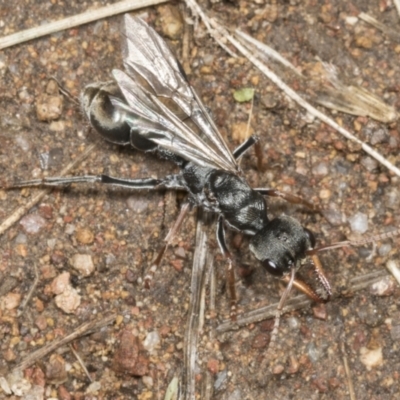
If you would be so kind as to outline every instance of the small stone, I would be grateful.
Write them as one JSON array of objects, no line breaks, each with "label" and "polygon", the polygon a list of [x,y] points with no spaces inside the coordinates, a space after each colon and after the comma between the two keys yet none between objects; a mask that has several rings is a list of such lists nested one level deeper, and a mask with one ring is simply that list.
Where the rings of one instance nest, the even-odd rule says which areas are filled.
[{"label": "small stone", "polygon": [[258,333],[253,339],[251,346],[256,349],[265,348],[268,344],[270,340],[270,336],[268,334],[264,333]]},{"label": "small stone", "polygon": [[11,395],[12,393],[11,389],[7,381],[4,377],[0,376],[0,387],[6,395]]},{"label": "small stone", "polygon": [[4,277],[2,276],[0,280],[2,281],[0,284],[0,297],[10,292],[16,288],[19,284],[19,281],[15,277],[8,275]]},{"label": "small stone", "polygon": [[370,291],[372,295],[383,297],[383,296],[387,296],[391,295],[394,291],[396,286],[391,278],[391,277],[388,276],[383,278],[379,281],[371,285]]},{"label": "small stone", "polygon": [[79,272],[82,277],[86,277],[90,275],[94,272],[95,268],[92,258],[89,254],[76,254],[71,258],[70,262],[73,268]]},{"label": "small stone", "polygon": [[68,314],[74,313],[79,306],[81,301],[81,296],[79,296],[76,290],[70,286],[68,286],[64,292],[56,296],[55,301],[56,304],[58,308],[59,308],[63,311]]},{"label": "small stone", "polygon": [[82,244],[88,244],[93,243],[94,239],[94,235],[91,230],[90,230],[86,228],[78,228],[76,231],[75,236],[78,242],[79,242]]},{"label": "small stone", "polygon": [[143,376],[142,380],[145,386],[150,389],[151,388],[153,387],[154,383],[153,378],[150,376]]},{"label": "small stone", "polygon": [[121,334],[119,344],[115,352],[112,366],[113,370],[117,373],[125,374],[133,376],[143,376],[147,374],[149,361],[148,359],[141,351],[140,343],[138,338],[134,336],[130,330],[126,329]]},{"label": "small stone", "polygon": [[372,48],[374,44],[372,38],[369,36],[357,36],[355,40],[355,45],[360,48],[369,49],[371,49]]},{"label": "small stone", "polygon": [[49,361],[46,365],[46,371],[45,373],[47,381],[52,384],[59,384],[65,382],[67,379],[66,363],[62,356],[58,354],[51,354]]},{"label": "small stone", "polygon": [[177,259],[175,260],[170,260],[170,264],[173,266],[176,271],[181,272],[183,269],[183,260]]},{"label": "small stone", "polygon": [[321,162],[316,165],[312,167],[312,173],[316,176],[322,177],[323,176],[327,175],[329,172],[328,164],[325,162]]},{"label": "small stone", "polygon": [[373,368],[380,366],[383,362],[383,358],[382,349],[381,347],[374,349],[369,349],[366,347],[362,347],[360,350],[360,361],[365,365],[368,370],[370,370]]},{"label": "small stone", "polygon": [[215,374],[219,372],[219,361],[216,359],[212,358],[208,360],[207,364],[207,368],[211,373]]},{"label": "small stone", "polygon": [[31,234],[35,234],[39,232],[46,226],[46,222],[44,218],[37,214],[31,214],[24,216],[20,221],[20,223],[23,227],[26,233]]},{"label": "small stone", "polygon": [[319,319],[322,320],[326,320],[327,316],[327,313],[326,308],[324,304],[318,304],[318,305],[312,308],[314,316]]},{"label": "small stone", "polygon": [[70,273],[66,272],[63,272],[54,279],[51,284],[50,287],[51,292],[56,295],[63,293],[70,284]]},{"label": "small stone", "polygon": [[184,248],[180,246],[181,247],[176,248],[174,252],[174,254],[178,257],[182,259],[185,259],[186,258],[186,254]]},{"label": "small stone", "polygon": [[11,310],[16,309],[19,305],[21,301],[21,294],[17,293],[13,293],[11,292],[1,298],[0,301],[0,308],[3,310]]},{"label": "small stone", "polygon": [[54,95],[42,94],[37,97],[36,104],[36,114],[39,121],[50,121],[57,120],[61,116],[63,108],[63,97],[59,95]]},{"label": "small stone", "polygon": [[65,387],[66,386],[60,385],[58,388],[58,398],[61,400],[71,400],[72,398],[71,394],[68,391]]},{"label": "small stone", "polygon": [[34,385],[22,398],[22,400],[43,400],[44,398],[44,387],[38,385]]},{"label": "small stone", "polygon": [[94,381],[87,387],[86,392],[88,394],[94,394],[100,391],[102,386],[100,382],[96,381]]},{"label": "small stone", "polygon": [[130,196],[127,200],[127,204],[130,209],[136,213],[140,214],[148,208],[149,202],[148,198],[144,196],[139,194],[135,194],[134,196]]},{"label": "small stone", "polygon": [[362,157],[360,162],[367,171],[371,172],[375,171],[378,167],[378,162],[374,159],[370,157],[366,156],[367,157]]},{"label": "small stone", "polygon": [[48,204],[40,204],[39,207],[39,215],[46,219],[51,219],[53,216],[53,208]]},{"label": "small stone", "polygon": [[272,371],[273,374],[275,375],[279,375],[283,373],[284,371],[284,366],[281,364],[277,364],[279,365],[275,365]]},{"label": "small stone", "polygon": [[163,35],[173,40],[177,40],[181,38],[183,31],[183,19],[178,7],[174,5],[168,4],[159,7],[159,20],[161,28]]},{"label": "small stone", "polygon": [[46,329],[47,327],[47,320],[44,316],[40,315],[35,320],[35,325],[42,331]]},{"label": "small stone", "polygon": [[351,230],[354,232],[361,233],[361,234],[365,233],[368,229],[368,219],[367,215],[360,212],[358,212],[353,216],[348,219],[350,224]]},{"label": "small stone", "polygon": [[319,194],[320,199],[324,200],[325,199],[329,199],[331,197],[332,193],[329,189],[322,189]]},{"label": "small stone", "polygon": [[17,356],[14,351],[10,348],[8,348],[2,353],[3,355],[4,360],[8,362],[11,362],[16,360]]},{"label": "small stone", "polygon": [[29,391],[31,387],[31,383],[26,379],[23,376],[23,374],[21,370],[15,370],[8,375],[7,376],[7,381],[10,388],[13,394],[20,397],[24,395]]},{"label": "small stone", "polygon": [[50,79],[46,87],[46,93],[49,95],[58,95],[59,93],[59,88],[57,83],[54,79]]},{"label": "small stone", "polygon": [[160,344],[160,336],[158,332],[154,331],[149,333],[148,334],[143,342],[143,348],[149,352],[151,354],[153,353]]},{"label": "small stone", "polygon": [[49,129],[53,132],[63,132],[65,129],[65,121],[60,120],[58,121],[51,121],[49,127]]}]

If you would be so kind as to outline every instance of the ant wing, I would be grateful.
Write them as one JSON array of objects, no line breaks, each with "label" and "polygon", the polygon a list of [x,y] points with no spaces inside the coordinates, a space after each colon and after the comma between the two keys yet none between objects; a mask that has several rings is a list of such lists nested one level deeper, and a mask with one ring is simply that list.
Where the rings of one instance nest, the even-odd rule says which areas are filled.
[{"label": "ant wing", "polygon": [[[139,133],[166,149],[188,160],[198,164],[234,172],[238,172],[238,166],[232,154],[198,96],[188,82],[183,69],[161,37],[142,20],[126,14],[124,18],[123,31],[125,38],[123,45],[123,56],[126,73],[119,71],[113,71],[114,76],[128,104],[128,110],[121,100],[113,99],[114,104],[131,114],[140,116],[144,125],[155,123],[165,129],[149,130],[147,126],[142,129],[138,128]],[[165,105],[161,98],[169,99],[195,124],[190,126],[175,115],[171,107]]]},{"label": "ant wing", "polygon": [[219,158],[217,153],[206,143],[186,124],[157,98],[158,97],[148,92],[139,82],[134,80],[124,72],[119,70],[114,70],[113,75],[121,89],[125,98],[126,102],[116,97],[111,97],[112,104],[126,113],[125,118],[127,123],[136,131],[141,135],[169,151],[185,159],[193,162],[201,166],[221,169],[227,169],[227,165]]}]

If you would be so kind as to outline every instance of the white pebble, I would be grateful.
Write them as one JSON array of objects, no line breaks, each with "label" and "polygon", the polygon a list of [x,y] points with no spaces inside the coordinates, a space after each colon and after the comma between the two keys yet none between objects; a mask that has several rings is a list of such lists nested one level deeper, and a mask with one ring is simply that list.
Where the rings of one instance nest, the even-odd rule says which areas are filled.
[{"label": "white pebble", "polygon": [[367,215],[359,212],[353,216],[348,219],[351,227],[352,232],[362,233],[361,234],[365,233],[368,229],[368,219]]},{"label": "white pebble", "polygon": [[92,258],[89,254],[76,254],[71,258],[70,262],[73,268],[79,272],[81,276],[86,277],[92,274],[95,269],[95,267]]},{"label": "white pebble", "polygon": [[154,352],[156,348],[160,343],[160,337],[158,332],[156,331],[151,331],[146,337],[143,343],[143,346],[150,354]]}]

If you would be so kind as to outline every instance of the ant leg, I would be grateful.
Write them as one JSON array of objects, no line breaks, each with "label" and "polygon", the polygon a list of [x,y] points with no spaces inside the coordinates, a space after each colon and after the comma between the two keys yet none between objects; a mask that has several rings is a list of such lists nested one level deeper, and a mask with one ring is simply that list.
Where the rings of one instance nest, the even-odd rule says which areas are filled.
[{"label": "ant leg", "polygon": [[[154,179],[150,178],[144,179],[122,179],[104,175],[84,175],[86,176],[64,177],[52,177],[41,179],[16,182],[17,183],[4,187],[10,189],[35,186],[41,186],[54,187],[61,186],[73,183],[99,183],[137,190],[155,190],[164,189],[187,190],[185,186],[181,183],[181,179],[179,175],[169,175],[162,179]],[[160,250],[149,271],[144,279],[145,283],[145,287],[149,287],[154,274],[160,264],[166,249],[178,232],[181,225],[190,207],[190,203],[185,203],[181,209],[179,216],[171,229],[165,239],[165,243]]]},{"label": "ant leg", "polygon": [[159,251],[150,268],[148,272],[144,278],[144,285],[147,289],[150,288],[152,280],[156,271],[161,263],[164,254],[167,248],[178,233],[185,218],[190,209],[190,202],[185,202],[182,207],[179,214],[174,224],[168,233],[164,240],[164,244]]},{"label": "ant leg", "polygon": [[257,160],[257,168],[260,172],[262,170],[263,160],[263,154],[260,141],[259,142],[259,137],[255,135],[252,135],[247,139],[233,151],[233,155],[236,160],[243,156],[244,153],[253,146],[254,146],[256,156]]},{"label": "ant leg", "polygon": [[220,215],[218,219],[217,228],[217,240],[223,255],[227,260],[226,269],[227,280],[230,297],[230,317],[232,321],[236,321],[237,313],[237,298],[235,286],[235,277],[234,264],[230,253],[227,247],[225,239],[225,232],[223,224],[224,222],[223,217]]},{"label": "ant leg", "polygon": [[232,152],[234,153],[232,153],[235,159],[237,160],[244,155],[244,153],[259,141],[259,139],[257,136],[253,135],[247,139]]},{"label": "ant leg", "polygon": [[125,179],[117,178],[106,175],[82,175],[84,176],[61,177],[50,177],[41,179],[21,181],[18,181],[10,185],[6,185],[1,188],[5,189],[9,189],[38,186],[45,187],[54,187],[67,185],[73,183],[98,183],[122,187],[138,190],[176,189],[177,190],[186,190],[185,186],[181,183],[180,175],[170,175],[160,179],[145,178],[143,179]]},{"label": "ant leg", "polygon": [[274,189],[262,188],[255,188],[253,189],[262,195],[273,197],[278,197],[283,199],[293,204],[301,204],[313,210],[318,211],[319,209],[316,205],[298,196],[294,195]]}]

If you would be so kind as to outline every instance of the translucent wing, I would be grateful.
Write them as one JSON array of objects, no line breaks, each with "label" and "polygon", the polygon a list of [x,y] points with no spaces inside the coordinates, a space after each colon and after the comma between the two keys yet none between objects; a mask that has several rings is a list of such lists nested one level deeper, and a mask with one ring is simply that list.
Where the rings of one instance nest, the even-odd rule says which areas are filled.
[{"label": "translucent wing", "polygon": [[[180,65],[166,44],[157,33],[142,20],[126,14],[124,18],[123,31],[125,38],[123,45],[123,56],[126,73],[115,69],[112,73],[126,100],[127,105],[116,99],[112,100],[114,104],[124,109],[133,116],[130,123],[140,134],[156,143],[162,147],[188,160],[204,166],[236,172],[238,168],[233,156],[199,98],[190,85]],[[194,122],[195,128],[185,123],[160,100],[161,97],[170,99]]]}]

